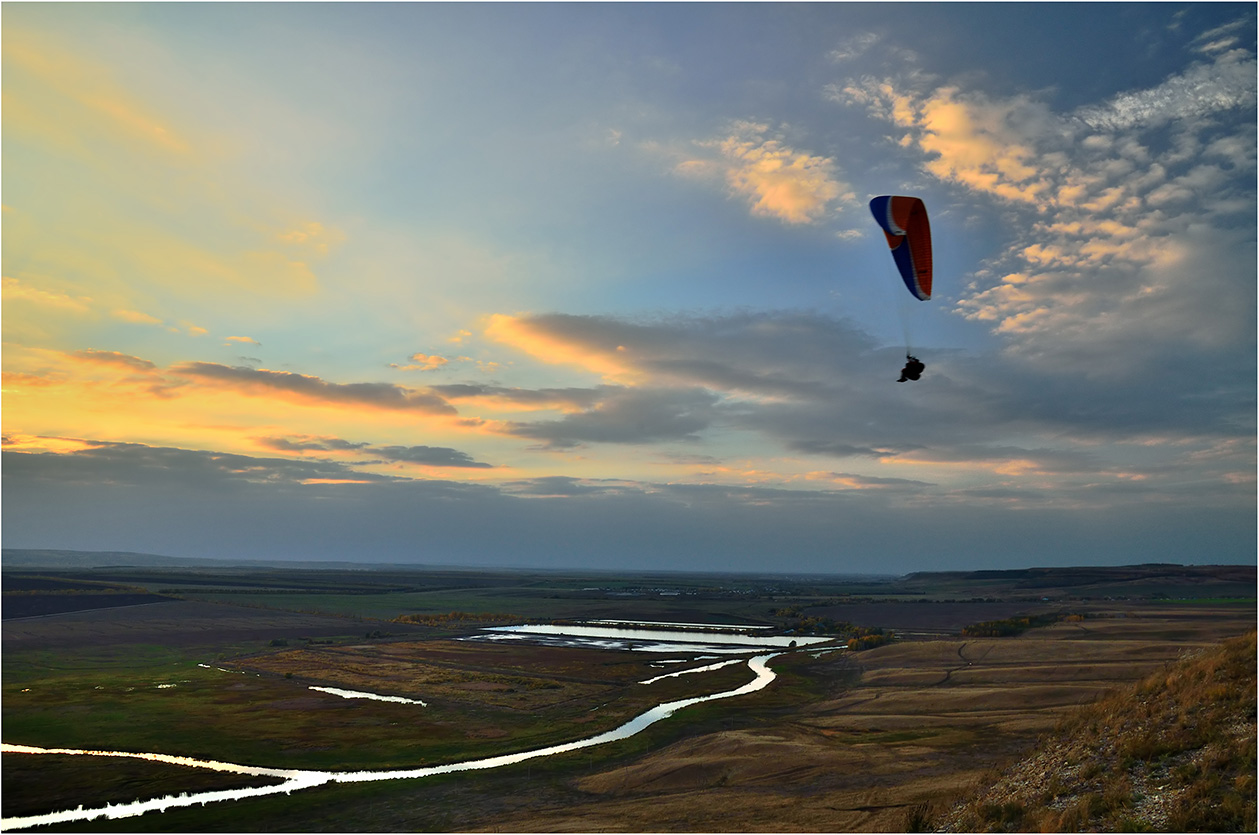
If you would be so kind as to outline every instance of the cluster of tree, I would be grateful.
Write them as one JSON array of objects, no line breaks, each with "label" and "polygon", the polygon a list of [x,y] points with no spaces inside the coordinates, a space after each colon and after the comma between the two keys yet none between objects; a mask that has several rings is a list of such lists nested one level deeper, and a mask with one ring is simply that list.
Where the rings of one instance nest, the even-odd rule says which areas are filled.
[{"label": "cluster of tree", "polygon": [[986,621],[963,627],[961,634],[965,637],[1005,637],[1017,635],[1032,628],[1045,626],[1064,620],[1082,620],[1085,616],[1060,613],[1051,613],[1038,615],[1013,617],[1000,620]]},{"label": "cluster of tree", "polygon": [[517,615],[497,613],[473,613],[458,611],[453,611],[446,613],[418,613],[402,615],[393,618],[393,622],[416,624],[435,627],[446,626],[456,626],[469,623],[483,624],[490,623],[513,623],[520,622],[521,618]]},{"label": "cluster of tree", "polygon": [[850,633],[859,628],[846,621],[838,621],[832,618],[817,616],[806,616],[797,620],[791,627],[796,632],[800,634],[823,635],[832,635]]},{"label": "cluster of tree", "polygon": [[367,588],[275,588],[203,587],[199,586],[195,588],[179,587],[159,589],[159,594],[180,595],[192,594],[217,595],[304,595],[308,596],[319,595],[375,595],[387,593],[394,590]]},{"label": "cluster of tree", "polygon": [[877,627],[855,627],[852,631],[856,634],[848,640],[847,648],[851,651],[859,651],[869,649],[889,643],[893,636],[882,629]]}]

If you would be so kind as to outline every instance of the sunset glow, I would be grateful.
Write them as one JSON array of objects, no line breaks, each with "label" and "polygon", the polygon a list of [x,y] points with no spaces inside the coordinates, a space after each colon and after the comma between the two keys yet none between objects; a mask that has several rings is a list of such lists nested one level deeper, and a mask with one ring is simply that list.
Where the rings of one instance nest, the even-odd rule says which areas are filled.
[{"label": "sunset glow", "polygon": [[[1250,561],[1255,545],[1255,10],[1247,4],[914,6],[915,26],[890,27],[882,4],[510,4],[488,14],[480,4],[28,4],[4,9],[3,399],[5,545],[215,557],[846,572],[1075,563]],[[928,303],[907,296],[866,202],[880,194],[919,195],[929,210],[935,247],[935,292]],[[926,362],[921,381],[896,382],[907,352]]]}]

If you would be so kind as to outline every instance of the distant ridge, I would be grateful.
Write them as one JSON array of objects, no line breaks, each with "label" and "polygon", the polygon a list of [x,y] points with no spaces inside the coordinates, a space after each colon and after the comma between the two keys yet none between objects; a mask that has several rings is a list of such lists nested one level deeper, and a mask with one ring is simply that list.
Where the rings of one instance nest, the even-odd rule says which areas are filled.
[{"label": "distant ridge", "polygon": [[1100,582],[1151,580],[1168,577],[1190,577],[1195,576],[1220,577],[1226,574],[1233,574],[1240,578],[1255,576],[1256,566],[1252,564],[1203,564],[1148,563],[1116,566],[1082,566],[1038,567],[1018,569],[989,569],[970,571],[915,572],[904,576],[904,581],[927,580],[937,582],[943,578],[966,578],[976,580],[993,580],[1016,583],[1029,588],[1042,584],[1065,585],[1069,584],[1079,585]]},{"label": "distant ridge", "polygon": [[80,568],[130,566],[154,567],[163,566],[226,565],[224,561],[175,557],[133,552],[3,548],[0,552],[0,567],[15,568]]},{"label": "distant ridge", "polygon": [[[656,569],[619,569],[607,567],[544,567],[534,566],[421,562],[378,562],[307,560],[275,560],[234,558],[182,557],[134,552],[4,548],[0,552],[0,568],[60,570],[131,568],[213,569],[245,568],[249,569],[364,570],[425,570],[429,569],[518,573],[663,576],[667,575],[704,576],[727,573],[747,577],[772,578],[806,576],[817,576],[817,572],[799,575],[782,572],[749,571],[739,572],[723,572]],[[896,575],[846,572],[839,576],[872,583],[890,583],[899,579]]]},{"label": "distant ridge", "polygon": [[[180,557],[135,552],[0,548],[0,567],[12,569],[67,569],[140,567],[147,568],[273,568],[277,567],[300,568],[333,568],[366,569],[383,567],[379,564],[370,564],[345,561],[333,562],[313,562],[224,558]],[[407,564],[413,567],[423,567],[417,564]],[[386,567],[398,568],[397,564]]]}]

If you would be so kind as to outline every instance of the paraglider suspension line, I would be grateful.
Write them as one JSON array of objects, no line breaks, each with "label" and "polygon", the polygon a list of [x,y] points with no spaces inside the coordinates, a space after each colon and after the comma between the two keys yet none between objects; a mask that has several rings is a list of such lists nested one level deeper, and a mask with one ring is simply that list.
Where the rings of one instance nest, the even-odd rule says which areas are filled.
[{"label": "paraglider suspension line", "polygon": [[901,325],[907,357],[912,356],[914,352],[910,332],[910,318],[913,310],[912,305],[918,301],[906,293],[899,273],[890,261],[884,263],[884,269],[886,276],[884,286],[889,288],[892,303],[897,312]]}]

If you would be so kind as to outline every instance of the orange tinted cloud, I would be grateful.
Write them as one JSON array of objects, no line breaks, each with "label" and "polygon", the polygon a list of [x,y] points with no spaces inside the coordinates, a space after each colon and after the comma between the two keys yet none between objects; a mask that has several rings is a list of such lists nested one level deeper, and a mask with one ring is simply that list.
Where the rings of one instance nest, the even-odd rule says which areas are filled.
[{"label": "orange tinted cloud", "polygon": [[790,147],[780,139],[767,137],[768,125],[741,122],[736,124],[731,135],[721,140],[699,143],[700,147],[717,150],[721,156],[716,159],[689,159],[678,164],[674,170],[686,176],[707,176],[717,172],[725,179],[732,192],[748,200],[753,215],[773,217],[791,224],[808,224],[822,219],[834,201],[841,198],[856,199],[849,187],[837,179],[837,167],[832,159],[814,155]]},{"label": "orange tinted cloud", "polygon": [[79,360],[95,363],[118,366],[132,371],[143,372],[154,372],[158,366],[148,360],[114,351],[87,349],[73,352],[69,356]]},{"label": "orange tinted cloud", "polygon": [[201,362],[186,362],[171,367],[170,372],[178,376],[188,377],[241,393],[258,396],[276,396],[305,403],[355,406],[388,410],[405,410],[437,415],[454,415],[457,411],[440,397],[429,392],[410,389],[387,383],[332,383],[318,377],[296,373]]},{"label": "orange tinted cloud", "polygon": [[447,364],[450,360],[439,355],[428,355],[417,352],[409,357],[411,364],[405,365],[391,364],[391,367],[406,371],[414,370],[423,371],[429,371],[438,369]]},{"label": "orange tinted cloud", "polygon": [[544,362],[576,366],[601,375],[608,380],[632,384],[645,376],[627,361],[623,351],[602,349],[596,345],[585,342],[577,342],[566,336],[562,338],[554,335],[525,317],[495,314],[487,320],[485,331],[487,336],[516,348]]},{"label": "orange tinted cloud", "polygon": [[64,292],[39,288],[13,277],[5,276],[2,281],[4,304],[15,302],[26,302],[67,312],[81,314],[91,312],[92,298],[85,296],[72,296]]}]

